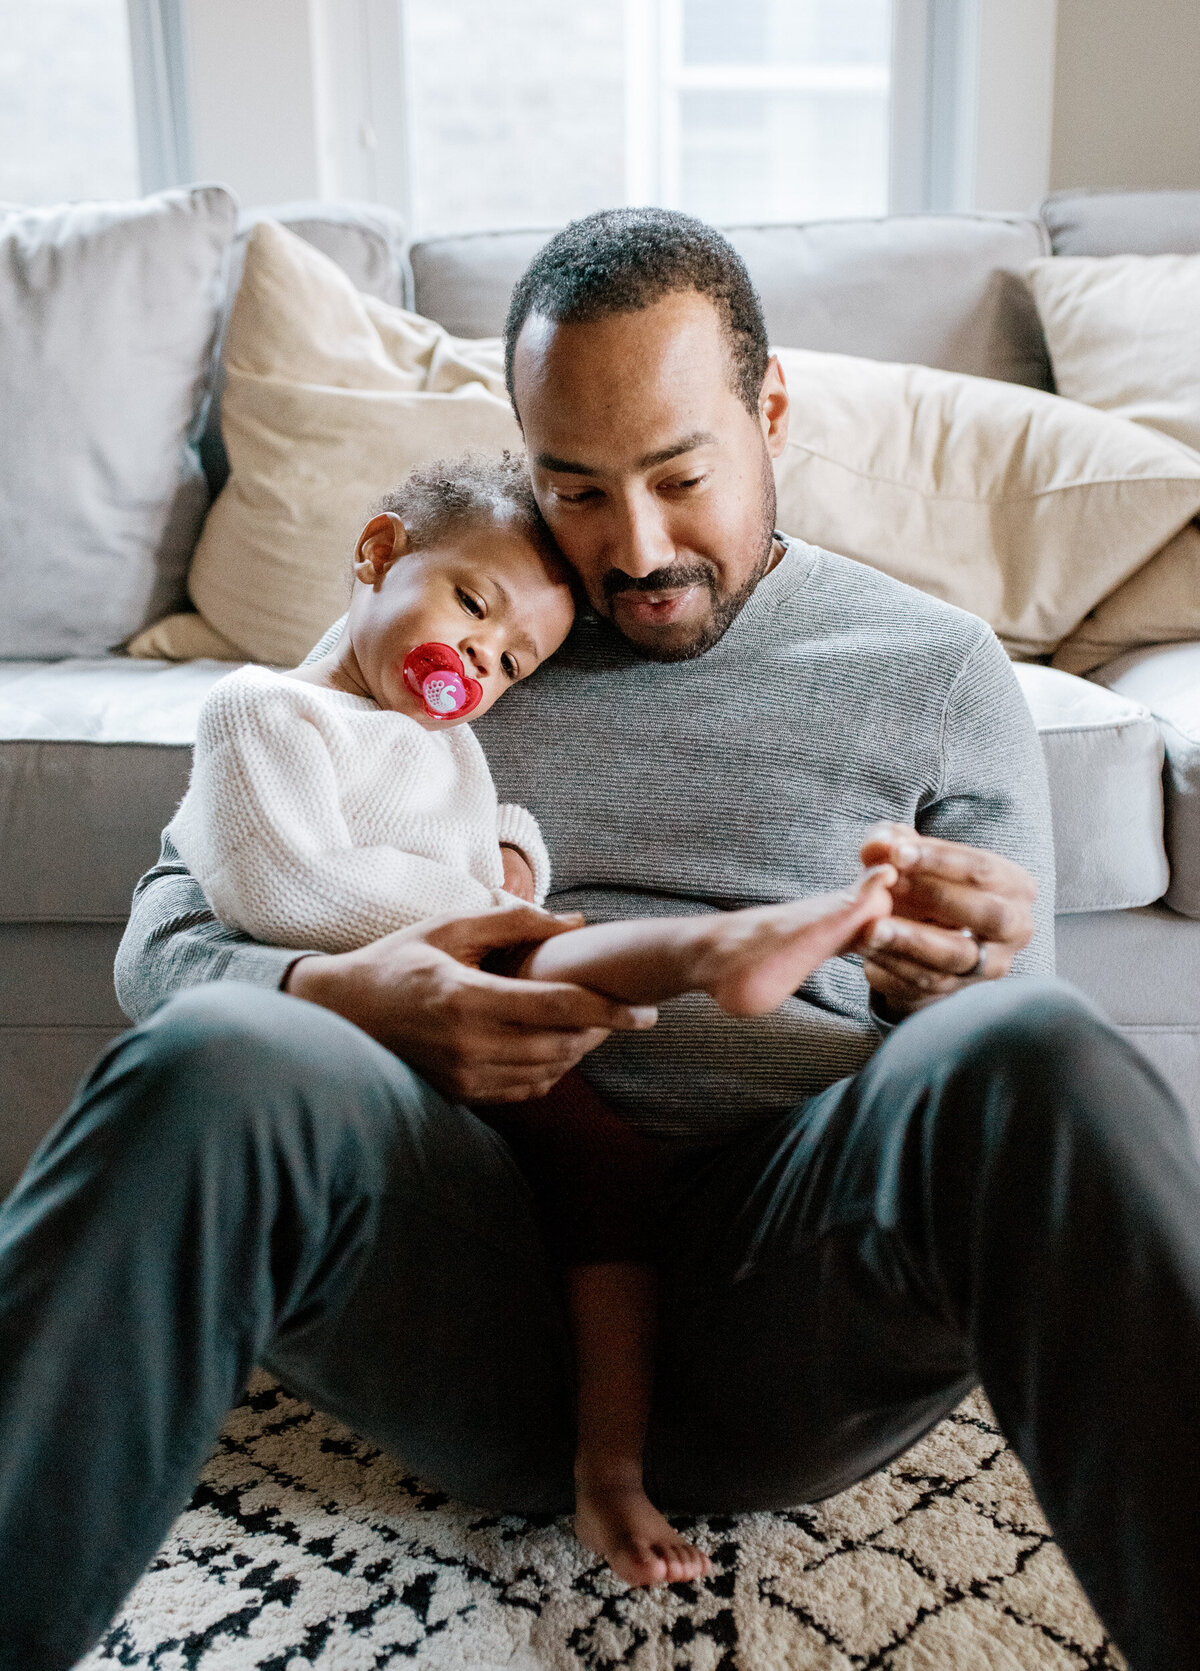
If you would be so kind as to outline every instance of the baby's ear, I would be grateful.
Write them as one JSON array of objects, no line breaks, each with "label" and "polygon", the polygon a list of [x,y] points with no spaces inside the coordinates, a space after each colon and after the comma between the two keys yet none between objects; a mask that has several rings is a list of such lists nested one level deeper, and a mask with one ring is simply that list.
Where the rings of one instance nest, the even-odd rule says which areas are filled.
[{"label": "baby's ear", "polygon": [[356,579],[368,585],[379,585],[394,562],[412,549],[407,529],[398,515],[384,511],[371,519],[362,531],[355,550],[354,569]]}]

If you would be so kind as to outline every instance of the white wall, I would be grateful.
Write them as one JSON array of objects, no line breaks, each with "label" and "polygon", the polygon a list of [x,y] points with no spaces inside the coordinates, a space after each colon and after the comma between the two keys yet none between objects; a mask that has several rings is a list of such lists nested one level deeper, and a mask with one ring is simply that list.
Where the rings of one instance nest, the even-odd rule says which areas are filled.
[{"label": "white wall", "polygon": [[313,33],[309,0],[188,0],[185,7],[195,176],[229,185],[244,205],[262,205],[319,195],[320,182],[317,95],[313,64]]},{"label": "white wall", "polygon": [[1052,188],[1200,188],[1200,0],[1059,0],[1051,171]]},{"label": "white wall", "polygon": [[987,211],[1034,209],[1045,195],[1050,182],[1056,24],[1056,0],[980,0],[978,20],[979,71],[976,92],[975,141],[970,190],[972,207]]}]

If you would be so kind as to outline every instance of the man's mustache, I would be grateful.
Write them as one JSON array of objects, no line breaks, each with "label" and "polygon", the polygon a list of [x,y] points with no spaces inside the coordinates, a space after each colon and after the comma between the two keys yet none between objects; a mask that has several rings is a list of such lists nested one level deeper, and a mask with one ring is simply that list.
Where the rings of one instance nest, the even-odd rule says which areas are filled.
[{"label": "man's mustache", "polygon": [[679,590],[695,585],[703,585],[713,589],[713,577],[709,568],[698,564],[686,565],[667,565],[644,577],[635,577],[616,569],[609,570],[602,582],[603,595],[607,601],[624,591],[653,592]]}]

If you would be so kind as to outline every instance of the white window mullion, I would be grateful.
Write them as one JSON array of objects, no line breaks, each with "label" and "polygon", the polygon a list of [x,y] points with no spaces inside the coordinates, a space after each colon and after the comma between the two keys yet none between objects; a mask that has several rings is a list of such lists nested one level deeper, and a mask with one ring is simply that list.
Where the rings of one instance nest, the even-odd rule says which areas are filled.
[{"label": "white window mullion", "polygon": [[682,97],[684,0],[657,0],[660,18],[659,131],[660,171],[658,201],[665,207],[680,207],[682,199]]}]

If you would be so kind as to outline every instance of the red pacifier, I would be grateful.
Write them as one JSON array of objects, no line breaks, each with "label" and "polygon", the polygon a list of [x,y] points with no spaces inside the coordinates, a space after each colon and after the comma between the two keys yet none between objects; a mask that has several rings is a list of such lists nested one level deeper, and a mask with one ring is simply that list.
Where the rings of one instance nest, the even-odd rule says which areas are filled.
[{"label": "red pacifier", "polygon": [[420,701],[425,711],[430,717],[443,720],[462,716],[472,711],[481,701],[483,693],[481,684],[467,674],[462,659],[450,646],[432,641],[418,646],[405,657],[402,670],[405,685]]}]

